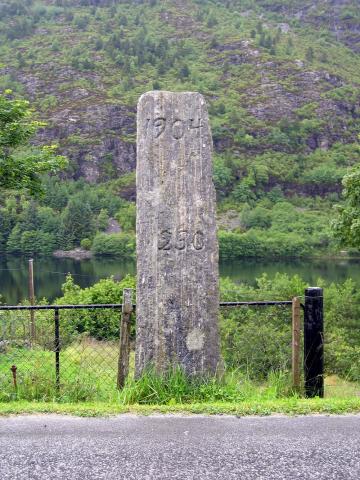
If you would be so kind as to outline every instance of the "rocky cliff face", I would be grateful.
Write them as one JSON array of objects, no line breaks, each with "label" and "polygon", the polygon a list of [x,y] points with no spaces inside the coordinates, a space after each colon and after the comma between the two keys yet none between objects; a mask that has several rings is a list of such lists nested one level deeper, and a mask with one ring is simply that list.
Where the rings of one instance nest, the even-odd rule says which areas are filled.
[{"label": "rocky cliff face", "polygon": [[64,108],[52,113],[48,120],[48,126],[42,130],[38,137],[38,142],[45,143],[58,141],[62,152],[73,160],[74,178],[83,177],[89,182],[104,181],[124,174],[134,169],[136,161],[136,149],[133,141],[123,140],[125,136],[134,134],[135,130],[134,110],[122,106],[107,104],[96,98],[90,96],[88,100],[90,104],[78,104],[74,107]]},{"label": "rocky cliff face", "polygon": [[353,0],[307,0],[296,2],[289,2],[281,0],[269,1],[266,0],[258,2],[268,11],[274,12],[285,16],[286,20],[296,20],[312,26],[314,28],[325,28],[331,32],[336,40],[343,43],[355,52],[360,53],[360,35],[359,12],[359,6]]},{"label": "rocky cliff face", "polygon": [[[63,66],[52,61],[37,66],[36,70],[26,71],[19,71],[15,69],[4,69],[3,73],[12,74],[25,88],[27,95],[31,101],[40,102],[43,97],[54,99],[54,105],[48,107],[40,116],[48,125],[39,132],[36,142],[41,143],[55,143],[59,144],[61,152],[69,157],[72,162],[72,170],[70,174],[75,178],[84,177],[89,183],[104,180],[127,173],[135,168],[136,154],[133,138],[136,132],[135,117],[135,108],[128,107],[109,103],[104,92],[103,80],[99,74],[78,71],[70,66]],[[83,82],[85,80],[92,83],[97,91],[80,86],[72,87],[74,81]]]},{"label": "rocky cliff face", "polygon": [[[206,1],[203,7],[192,1],[152,2],[155,6],[139,6],[139,2],[114,2],[110,0],[55,0],[41,3],[27,14],[33,23],[0,54],[3,78],[15,81],[40,112],[40,117],[48,123],[38,135],[37,142],[58,143],[61,151],[69,157],[72,165],[67,175],[76,178],[83,177],[90,182],[105,181],[135,169],[136,101],[141,92],[154,88],[202,90],[209,104],[214,126],[215,149],[220,153],[229,150],[235,155],[255,156],[270,149],[292,153],[295,147],[279,143],[272,144],[269,136],[274,127],[282,131],[308,116],[313,122],[305,131],[304,154],[320,148],[326,150],[337,142],[351,143],[357,140],[360,107],[359,78],[353,76],[358,60],[352,52],[359,52],[359,26],[356,2],[349,0],[317,1],[263,0],[255,2],[252,8],[242,8],[242,2],[230,1],[220,7]],[[334,42],[328,52],[326,41],[315,44],[314,39],[320,29],[324,38],[329,31]],[[9,24],[26,20],[14,13]],[[167,51],[173,50],[177,49],[173,59],[166,57]],[[347,71],[333,67],[343,62],[342,54]],[[161,52],[164,64],[154,66]],[[234,112],[225,116],[220,108],[223,102],[225,110]],[[254,140],[244,144],[244,135]],[[148,59],[144,64],[141,59],[146,52]],[[306,113],[300,110],[310,105],[311,109]],[[304,49],[296,43],[308,42]],[[339,58],[332,58],[333,52],[338,52]],[[41,4],[46,11],[40,15]],[[160,48],[166,40],[168,46]],[[155,42],[160,36],[159,47]]]},{"label": "rocky cliff face", "polygon": [[[351,142],[356,140],[356,131],[349,130],[349,123],[360,117],[359,97],[354,103],[352,99],[332,97],[326,94],[337,88],[345,87],[348,83],[338,75],[333,75],[324,70],[314,70],[302,60],[289,61],[269,60],[265,61],[261,56],[259,50],[254,48],[250,42],[244,41],[237,43],[223,44],[216,47],[215,52],[210,55],[211,60],[221,69],[224,63],[230,66],[238,65],[247,66],[252,69],[256,75],[253,82],[249,81],[243,88],[240,107],[245,109],[253,118],[263,122],[263,132],[255,123],[253,127],[248,127],[248,132],[255,137],[265,135],[268,128],[286,119],[287,123],[295,122],[299,117],[299,110],[309,104],[313,105],[316,117],[322,124],[321,131],[308,132],[307,144],[310,151],[320,147],[326,149],[337,142],[346,139]],[[218,151],[234,147],[234,143],[222,138],[215,142]],[[228,86],[233,79],[230,73],[225,73],[223,77],[224,87]],[[259,153],[269,148],[266,142],[261,146],[256,146],[254,153]],[[284,148],[279,143],[275,148],[280,151]]]}]

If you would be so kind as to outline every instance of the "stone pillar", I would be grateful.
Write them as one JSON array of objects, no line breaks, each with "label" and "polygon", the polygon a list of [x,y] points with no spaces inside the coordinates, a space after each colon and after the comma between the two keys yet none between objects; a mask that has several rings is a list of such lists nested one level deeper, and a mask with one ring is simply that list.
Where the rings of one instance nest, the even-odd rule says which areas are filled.
[{"label": "stone pillar", "polygon": [[219,362],[218,303],[218,246],[216,234],[216,202],[212,176],[212,139],[208,119],[206,104],[201,94],[188,92],[178,93],[155,91],[142,95],[138,102],[137,131],[137,303],[136,376],[140,375],[144,368],[151,365],[160,373],[175,365],[181,365],[188,374],[211,374],[216,372]]}]

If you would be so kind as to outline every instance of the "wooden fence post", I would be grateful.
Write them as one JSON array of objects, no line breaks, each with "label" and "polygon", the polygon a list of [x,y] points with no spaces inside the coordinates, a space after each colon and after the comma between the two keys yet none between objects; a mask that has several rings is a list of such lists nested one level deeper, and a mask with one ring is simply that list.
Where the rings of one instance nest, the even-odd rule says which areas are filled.
[{"label": "wooden fence post", "polygon": [[[28,263],[29,275],[28,273],[29,291],[29,296],[30,304],[32,307],[35,303],[34,282],[33,262],[33,259],[29,259]],[[35,316],[35,312],[34,310],[30,310],[30,343],[32,347],[34,345],[33,344],[36,340],[36,329]]]},{"label": "wooden fence post", "polygon": [[133,310],[132,297],[132,289],[124,289],[123,294],[122,311],[120,323],[120,343],[118,365],[117,385],[118,389],[124,388],[125,381],[129,371],[130,342],[130,324],[131,314]]},{"label": "wooden fence post", "polygon": [[293,387],[296,391],[300,391],[300,300],[297,296],[292,299],[292,383]]}]

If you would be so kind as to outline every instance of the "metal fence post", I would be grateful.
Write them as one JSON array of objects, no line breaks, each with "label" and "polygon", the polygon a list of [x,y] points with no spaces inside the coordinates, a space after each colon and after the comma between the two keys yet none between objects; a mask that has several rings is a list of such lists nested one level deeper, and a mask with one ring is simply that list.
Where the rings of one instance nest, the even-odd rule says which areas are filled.
[{"label": "metal fence post", "polygon": [[54,330],[55,336],[54,340],[55,362],[55,382],[56,392],[59,393],[60,389],[60,338],[59,315],[59,309],[55,307],[54,314]]},{"label": "metal fence post", "polygon": [[323,311],[323,289],[316,287],[305,289],[304,331],[304,366],[305,394],[308,398],[318,396],[322,398],[324,395],[324,335],[323,326],[324,322]]},{"label": "metal fence post", "polygon": [[130,344],[130,324],[131,312],[133,311],[132,296],[132,289],[124,289],[123,294],[122,311],[120,323],[120,340],[119,353],[118,366],[117,385],[118,389],[123,388],[128,374],[129,368]]}]

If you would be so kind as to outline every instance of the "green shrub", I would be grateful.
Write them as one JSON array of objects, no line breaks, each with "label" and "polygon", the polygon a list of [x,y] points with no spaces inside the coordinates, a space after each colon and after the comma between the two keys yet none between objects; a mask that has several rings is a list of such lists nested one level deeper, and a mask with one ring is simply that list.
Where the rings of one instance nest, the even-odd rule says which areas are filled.
[{"label": "green shrub", "polygon": [[214,161],[213,170],[213,179],[214,183],[218,196],[222,197],[226,195],[227,191],[233,180],[232,172],[230,168],[226,166],[223,158],[219,157],[215,157]]},{"label": "green shrub", "polygon": [[133,258],[135,254],[135,236],[131,234],[121,233],[108,234],[102,233],[98,233],[95,237],[93,241],[92,248],[92,252],[96,255],[105,255],[117,257],[128,258]]},{"label": "green shrub", "polygon": [[271,224],[271,212],[267,209],[257,205],[256,209],[243,211],[241,216],[242,222],[246,228],[250,228],[254,227],[255,228],[265,229],[270,228]]},{"label": "green shrub", "polygon": [[220,257],[223,258],[260,257],[281,256],[299,257],[308,254],[312,251],[313,246],[295,234],[272,231],[270,235],[268,231],[256,230],[252,229],[247,232],[242,234],[224,231],[218,231]]},{"label": "green shrub", "polygon": [[132,202],[124,202],[118,211],[115,216],[121,227],[125,232],[135,232],[136,220],[136,204]]},{"label": "green shrub", "polygon": [[222,310],[220,320],[223,358],[228,369],[236,368],[247,373],[251,379],[266,379],[269,371],[289,371],[291,364],[291,341],[290,314],[281,307],[266,308],[268,309],[244,308]]},{"label": "green shrub", "polygon": [[85,249],[86,250],[90,250],[92,245],[92,243],[90,239],[86,238],[85,238],[81,240],[80,244],[81,248]]},{"label": "green shrub", "polygon": [[[62,312],[62,333],[65,338],[65,342],[70,343],[75,339],[77,334],[86,334],[99,340],[118,339],[119,333],[119,321],[120,309],[98,309],[94,310],[84,309],[86,310],[68,311]],[[133,288],[135,291],[135,278],[128,275],[122,281],[115,281],[113,278],[103,279],[92,286],[82,289],[74,283],[71,275],[68,275],[65,282],[62,287],[64,293],[62,297],[56,300],[56,303],[63,304],[118,304],[122,303],[123,288]],[[134,335],[134,315],[133,317],[132,335]]]}]

